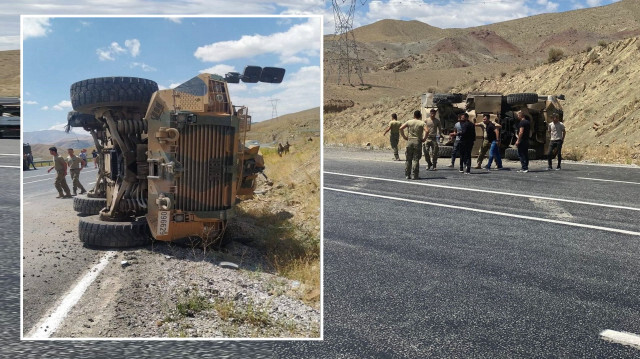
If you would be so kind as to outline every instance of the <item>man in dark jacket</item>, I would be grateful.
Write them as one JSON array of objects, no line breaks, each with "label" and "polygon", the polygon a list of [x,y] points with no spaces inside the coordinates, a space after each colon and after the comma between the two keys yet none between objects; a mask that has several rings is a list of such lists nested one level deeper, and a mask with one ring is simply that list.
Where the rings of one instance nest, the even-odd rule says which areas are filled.
[{"label": "man in dark jacket", "polygon": [[528,169],[529,160],[528,156],[529,142],[530,128],[531,126],[529,121],[526,117],[522,111],[518,111],[517,116],[520,121],[518,125],[518,131],[517,140],[515,144],[517,148],[521,164],[521,169],[516,172],[527,173]]},{"label": "man in dark jacket", "polygon": [[[467,113],[463,113],[462,116],[463,120],[461,123],[461,132],[460,149],[461,153],[460,172],[462,173],[469,174],[471,167],[471,154],[473,146],[475,139],[475,125],[469,121],[469,116]],[[466,172],[464,171],[466,166]]]}]

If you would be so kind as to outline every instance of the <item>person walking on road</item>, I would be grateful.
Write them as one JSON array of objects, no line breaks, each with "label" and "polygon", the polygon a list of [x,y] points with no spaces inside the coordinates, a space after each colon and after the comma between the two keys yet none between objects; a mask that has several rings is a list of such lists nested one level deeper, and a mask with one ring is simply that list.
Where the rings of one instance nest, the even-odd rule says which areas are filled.
[{"label": "person walking on road", "polygon": [[97,161],[98,153],[95,148],[92,152],[92,155],[94,164],[94,168],[97,168]]},{"label": "person walking on road", "polygon": [[529,142],[530,127],[530,123],[522,111],[518,111],[517,116],[519,120],[517,140],[515,144],[518,150],[518,153],[521,164],[521,169],[516,172],[527,173],[528,171],[529,160],[528,156]]},{"label": "person walking on road", "polygon": [[548,130],[550,134],[550,143],[547,156],[548,160],[548,170],[552,170],[552,160],[555,156],[553,154],[555,149],[557,152],[557,164],[556,171],[561,169],[562,154],[561,156],[562,145],[566,134],[565,127],[563,123],[559,122],[559,114],[554,112],[552,115],[552,122],[548,124]]},{"label": "person walking on road", "polygon": [[68,150],[68,156],[66,161],[70,169],[71,176],[73,189],[73,195],[76,196],[77,194],[77,189],[81,190],[80,194],[86,193],[85,189],[82,185],[79,180],[80,172],[87,162],[74,154],[74,150],[70,147]]},{"label": "person walking on road", "polygon": [[460,124],[461,128],[460,153],[461,151],[460,171],[461,173],[470,174],[471,164],[471,154],[473,146],[475,139],[475,125],[468,120],[469,116],[467,113],[463,113],[461,116],[463,120]]},{"label": "person walking on road", "polygon": [[461,124],[463,120],[462,114],[460,114],[458,118],[458,122],[455,123],[453,132],[448,135],[451,137],[455,137],[454,144],[452,149],[451,160],[451,164],[446,167],[453,168],[454,166],[456,157],[460,151],[461,131]]},{"label": "person walking on road", "polygon": [[[492,163],[495,158],[497,169],[503,169],[499,148],[500,144],[500,124],[495,124],[490,121],[490,114],[483,114],[483,122],[484,126],[485,134],[484,142],[488,142],[490,147],[489,150],[489,154],[488,163],[485,169],[490,170]],[[478,164],[480,165],[482,161],[479,159]]]},{"label": "person walking on road", "polygon": [[[399,129],[401,136],[407,141],[407,145],[405,153],[406,157],[405,174],[406,179],[411,179],[411,175],[413,172],[413,180],[419,180],[419,162],[422,151],[422,144],[425,140],[428,132],[428,128],[425,122],[421,120],[422,116],[421,111],[417,110],[414,113],[414,118],[404,123]],[[404,129],[407,127],[408,135],[405,135]]]},{"label": "person walking on road", "polygon": [[57,174],[54,185],[59,194],[58,198],[72,198],[71,193],[66,181],[67,169],[67,163],[62,157],[58,155],[57,148],[55,147],[50,147],[49,150],[51,155],[53,156],[54,164],[50,169],[49,167],[48,173],[55,168]]},{"label": "person walking on road", "polygon": [[400,160],[398,152],[398,146],[400,134],[399,129],[402,124],[401,122],[397,120],[397,115],[398,114],[394,113],[391,115],[392,119],[389,123],[389,125],[383,134],[383,136],[390,131],[390,145],[393,150],[394,154],[394,160]]},{"label": "person walking on road", "polygon": [[27,167],[29,170],[29,166],[33,166],[33,169],[36,170],[38,169],[36,167],[33,160],[33,156],[32,153],[28,153],[27,156]]},{"label": "person walking on road", "polygon": [[439,119],[435,117],[437,110],[432,108],[430,111],[430,117],[427,119],[426,124],[429,130],[427,134],[425,144],[424,142],[423,148],[425,159],[427,163],[427,170],[431,170],[435,171],[438,157],[439,153],[439,149],[438,140],[442,130],[441,124]]},{"label": "person walking on road", "polygon": [[82,161],[83,159],[83,168],[86,168],[87,166],[87,158],[86,149],[82,149],[80,154],[78,156]]}]

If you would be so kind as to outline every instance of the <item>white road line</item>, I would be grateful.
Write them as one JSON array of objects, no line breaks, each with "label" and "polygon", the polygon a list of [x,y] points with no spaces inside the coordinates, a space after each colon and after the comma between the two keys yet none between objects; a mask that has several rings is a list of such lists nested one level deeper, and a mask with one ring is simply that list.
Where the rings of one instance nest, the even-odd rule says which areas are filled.
[{"label": "white road line", "polygon": [[116,253],[115,251],[109,251],[101,258],[99,263],[92,267],[89,271],[62,300],[58,306],[53,311],[49,311],[50,315],[45,315],[34,328],[32,328],[24,339],[45,339],[50,337],[62,323],[71,310],[80,299],[86,290],[97,277]]},{"label": "white road line", "polygon": [[640,211],[640,208],[615,205],[591,202],[565,199],[539,196],[534,195],[495,191],[487,189],[478,189],[465,187],[461,187],[415,182],[410,182],[406,180],[400,180],[365,176],[355,175],[324,171],[323,174],[328,174],[349,177],[361,178],[375,180],[390,182],[401,183],[412,185],[417,185],[431,187],[477,192],[528,198],[534,198],[538,199],[572,203],[611,208],[636,211]]},{"label": "white road line", "polygon": [[552,223],[577,227],[601,230],[631,235],[640,236],[640,232],[637,232],[613,228],[590,225],[542,218],[499,212],[491,210],[487,210],[450,205],[416,200],[407,199],[381,195],[344,190],[324,186],[323,189],[340,192],[364,196],[414,203],[447,208],[490,214],[536,221]]},{"label": "white road line", "polygon": [[640,185],[640,182],[621,181],[615,180],[600,179],[594,178],[576,177],[579,179],[589,180],[596,181],[611,182],[618,183],[633,184]]},{"label": "white road line", "polygon": [[620,332],[607,329],[601,332],[600,335],[602,339],[613,342],[634,347],[640,350],[640,336],[632,333],[624,332]]},{"label": "white road line", "polygon": [[50,178],[34,181],[29,182],[25,182],[22,184],[27,184],[40,182],[45,181],[50,181],[54,179],[54,176],[50,176],[52,177]]},{"label": "white road line", "polygon": [[20,156],[20,154],[0,154],[0,156]]},{"label": "white road line", "polygon": [[0,165],[0,168],[22,168],[22,166],[14,166],[4,165]]}]

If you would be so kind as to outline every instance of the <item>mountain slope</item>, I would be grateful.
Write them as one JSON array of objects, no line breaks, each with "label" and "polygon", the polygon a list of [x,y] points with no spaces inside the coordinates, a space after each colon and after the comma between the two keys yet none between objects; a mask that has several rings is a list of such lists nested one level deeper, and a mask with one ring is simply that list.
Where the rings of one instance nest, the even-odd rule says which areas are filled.
[{"label": "mountain slope", "polygon": [[[566,100],[563,104],[568,135],[565,144],[566,157],[607,162],[640,164],[640,94],[637,90],[640,68],[637,58],[640,54],[640,36],[618,41],[567,57],[555,63],[535,65],[520,71],[485,79],[455,87],[451,91],[464,93],[473,91],[510,93],[525,92],[536,92],[540,94],[565,94]],[[329,113],[324,116],[325,143],[360,145],[370,142],[373,146],[388,147],[388,139],[381,136],[393,112],[397,112],[401,122],[409,119],[413,111],[420,107],[420,96],[425,90],[401,97],[385,97],[374,102],[357,106],[338,113]]]}]

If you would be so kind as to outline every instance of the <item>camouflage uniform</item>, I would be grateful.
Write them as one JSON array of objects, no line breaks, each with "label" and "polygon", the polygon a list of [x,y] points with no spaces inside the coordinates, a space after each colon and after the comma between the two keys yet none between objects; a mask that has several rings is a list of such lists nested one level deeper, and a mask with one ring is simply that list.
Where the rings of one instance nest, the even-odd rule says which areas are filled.
[{"label": "camouflage uniform", "polygon": [[419,178],[419,162],[422,152],[422,146],[421,146],[425,124],[423,120],[413,119],[406,122],[405,124],[408,130],[408,140],[405,155],[406,153],[405,176],[410,177],[412,172],[414,180]]},{"label": "camouflage uniform", "polygon": [[68,156],[66,160],[68,164],[73,185],[73,192],[75,196],[77,193],[77,189],[80,189],[82,194],[86,192],[85,188],[82,185],[79,180],[80,172],[83,166],[82,163],[82,159],[74,155],[72,156]]},{"label": "camouflage uniform", "polygon": [[486,156],[486,154],[490,148],[491,146],[491,142],[485,137],[481,146],[479,150],[479,154],[477,160],[477,164],[476,169],[477,169],[481,168],[482,164],[483,161]]},{"label": "camouflage uniform", "polygon": [[440,120],[435,117],[432,121],[429,117],[426,122],[428,129],[427,139],[423,145],[423,149],[425,158],[427,162],[428,168],[436,168],[437,161],[439,153],[439,147],[436,136],[442,131]]},{"label": "camouflage uniform", "polygon": [[389,122],[390,134],[390,143],[392,149],[393,149],[395,160],[399,160],[398,148],[399,138],[400,136],[399,129],[402,124],[401,122],[396,120],[393,120]]},{"label": "camouflage uniform", "polygon": [[65,161],[60,155],[54,155],[54,164],[57,175],[55,180],[54,185],[58,192],[60,197],[67,196],[71,196],[69,188],[66,181],[65,165]]}]

